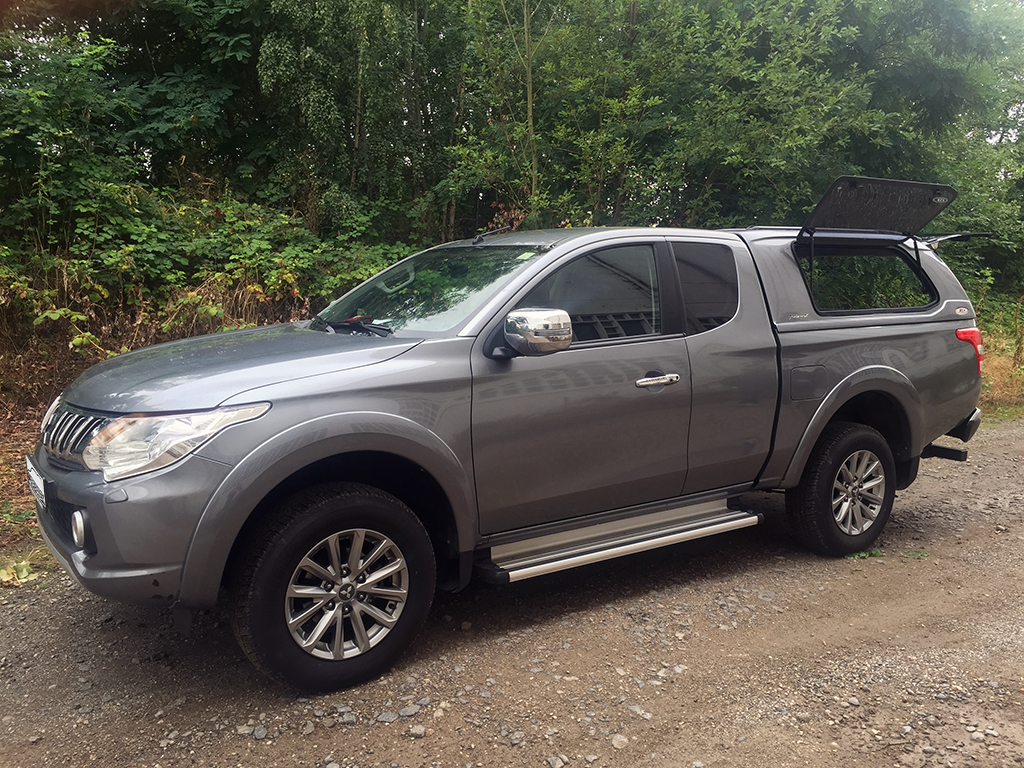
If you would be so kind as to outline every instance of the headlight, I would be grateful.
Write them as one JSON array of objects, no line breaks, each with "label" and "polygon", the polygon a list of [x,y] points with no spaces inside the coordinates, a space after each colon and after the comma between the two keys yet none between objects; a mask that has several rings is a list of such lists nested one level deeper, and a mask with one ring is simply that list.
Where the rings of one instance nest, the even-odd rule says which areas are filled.
[{"label": "headlight", "polygon": [[211,411],[166,415],[130,415],[114,420],[94,436],[82,454],[83,462],[89,469],[102,470],[106,481],[128,477],[169,465],[188,455],[228,426],[257,418],[270,408],[270,404],[262,403],[256,405],[218,409]]}]

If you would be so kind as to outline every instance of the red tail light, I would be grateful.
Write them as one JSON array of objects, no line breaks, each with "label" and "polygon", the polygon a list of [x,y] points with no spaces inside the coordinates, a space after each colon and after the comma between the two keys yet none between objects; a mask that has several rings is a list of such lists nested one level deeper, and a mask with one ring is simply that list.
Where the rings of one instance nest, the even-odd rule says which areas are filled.
[{"label": "red tail light", "polygon": [[977,362],[977,369],[980,376],[983,369],[983,359],[984,347],[980,330],[974,326],[973,328],[961,329],[956,331],[957,338],[961,340],[972,344],[975,350]]}]

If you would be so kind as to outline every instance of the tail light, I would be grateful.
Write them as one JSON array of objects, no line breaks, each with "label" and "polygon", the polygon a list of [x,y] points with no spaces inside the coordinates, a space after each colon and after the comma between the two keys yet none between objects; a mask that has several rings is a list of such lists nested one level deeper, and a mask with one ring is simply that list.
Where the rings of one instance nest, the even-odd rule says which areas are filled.
[{"label": "tail light", "polygon": [[980,330],[975,327],[964,329],[957,329],[956,334],[957,338],[961,340],[972,344],[974,348],[976,356],[978,373],[981,375],[983,368],[983,359],[984,347]]}]

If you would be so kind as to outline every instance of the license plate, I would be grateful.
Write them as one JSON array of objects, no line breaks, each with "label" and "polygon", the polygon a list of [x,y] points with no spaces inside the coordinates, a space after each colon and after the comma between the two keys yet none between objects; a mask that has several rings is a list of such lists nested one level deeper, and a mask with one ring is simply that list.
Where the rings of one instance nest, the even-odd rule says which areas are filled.
[{"label": "license plate", "polygon": [[41,475],[34,466],[30,458],[26,455],[26,462],[29,484],[30,489],[40,509],[44,510],[46,506],[44,481]]}]

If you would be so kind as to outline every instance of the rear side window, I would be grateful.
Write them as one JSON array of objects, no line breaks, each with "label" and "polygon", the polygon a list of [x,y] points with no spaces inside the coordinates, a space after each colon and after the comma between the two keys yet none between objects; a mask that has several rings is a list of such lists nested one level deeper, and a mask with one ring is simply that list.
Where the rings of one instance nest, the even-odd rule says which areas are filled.
[{"label": "rear side window", "polygon": [[801,246],[797,251],[798,260],[816,309],[820,311],[853,311],[920,308],[932,304],[937,297],[935,289],[902,251],[894,249],[849,247],[829,247],[815,246],[813,256],[810,247]]},{"label": "rear side window", "polygon": [[590,341],[657,334],[661,332],[661,316],[659,288],[652,245],[635,245],[602,249],[576,259],[544,280],[521,301],[518,306],[562,309],[568,313],[572,322],[574,341]]},{"label": "rear side window", "polygon": [[686,334],[692,335],[704,332],[725,324],[736,315],[738,304],[738,286],[736,265],[732,250],[724,245],[708,243],[687,243],[675,242],[672,247],[684,300]]}]

